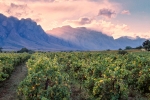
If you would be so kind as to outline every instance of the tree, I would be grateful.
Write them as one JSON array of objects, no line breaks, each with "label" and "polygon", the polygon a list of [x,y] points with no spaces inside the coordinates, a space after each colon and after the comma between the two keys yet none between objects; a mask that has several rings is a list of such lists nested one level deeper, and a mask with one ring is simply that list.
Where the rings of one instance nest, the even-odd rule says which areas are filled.
[{"label": "tree", "polygon": [[30,51],[26,48],[22,48],[21,50],[17,51],[17,53],[29,52]]},{"label": "tree", "polygon": [[124,50],[120,50],[119,49],[118,54],[124,55],[129,53],[128,52]]},{"label": "tree", "polygon": [[138,47],[135,47],[135,49],[142,49],[144,47],[140,46],[136,46]]},{"label": "tree", "polygon": [[142,45],[143,45],[143,49],[144,48],[148,51],[150,51],[150,41],[149,40],[145,40],[147,41],[144,41]]},{"label": "tree", "polygon": [[130,46],[125,46],[127,47],[124,49],[128,50],[133,48]]},{"label": "tree", "polygon": [[0,52],[2,52],[2,49],[4,48],[0,47]]},{"label": "tree", "polygon": [[118,50],[122,50],[120,47]]},{"label": "tree", "polygon": [[16,52],[19,53],[24,53],[25,52],[31,54],[35,53],[35,51],[27,49],[28,48],[23,48],[20,50]]}]

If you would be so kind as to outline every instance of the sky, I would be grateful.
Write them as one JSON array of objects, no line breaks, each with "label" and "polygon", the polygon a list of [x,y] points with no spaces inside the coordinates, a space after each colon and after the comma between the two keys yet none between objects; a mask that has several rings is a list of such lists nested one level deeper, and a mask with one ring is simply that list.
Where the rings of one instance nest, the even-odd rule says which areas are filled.
[{"label": "sky", "polygon": [[0,0],[0,13],[1,13],[7,16],[13,16],[19,18],[17,19],[26,18],[30,18],[32,19],[42,26],[42,27],[45,31],[53,29],[54,28],[69,25],[75,28],[78,27],[86,27],[90,29],[96,30],[104,33],[115,38],[118,38],[122,36],[129,36],[134,37],[139,36],[145,38],[150,38],[150,0]]}]

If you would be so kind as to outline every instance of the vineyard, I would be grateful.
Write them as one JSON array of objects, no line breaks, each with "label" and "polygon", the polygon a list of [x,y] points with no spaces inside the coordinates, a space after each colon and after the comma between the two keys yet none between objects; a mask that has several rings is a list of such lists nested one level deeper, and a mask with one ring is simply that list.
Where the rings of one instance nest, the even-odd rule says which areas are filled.
[{"label": "vineyard", "polygon": [[25,61],[30,57],[30,55],[26,53],[19,54],[18,52],[18,54],[12,53],[0,53],[0,83],[4,81],[9,78],[12,72],[15,68],[17,66],[20,64],[21,64]]},{"label": "vineyard", "polygon": [[150,56],[149,52],[141,52],[130,53],[122,55],[116,53],[110,54],[111,53],[91,52],[59,52],[55,53],[37,53],[33,54],[27,62],[28,74],[27,76],[20,84],[17,91],[18,97],[21,100],[127,100],[131,99],[136,100],[146,100],[150,99]]}]

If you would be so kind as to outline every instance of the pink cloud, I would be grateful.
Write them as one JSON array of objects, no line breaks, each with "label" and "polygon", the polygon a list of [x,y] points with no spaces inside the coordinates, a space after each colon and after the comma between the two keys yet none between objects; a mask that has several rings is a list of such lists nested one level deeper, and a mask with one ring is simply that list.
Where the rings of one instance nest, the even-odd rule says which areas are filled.
[{"label": "pink cloud", "polygon": [[[11,4],[11,0],[5,0],[5,3],[0,3],[1,8],[0,11],[8,16],[12,15],[19,18],[19,19],[24,18],[31,18],[34,20],[43,27],[44,30],[49,30],[53,28],[60,27],[64,25],[70,25],[73,27],[87,27],[94,30],[101,31],[106,34],[114,36],[116,38],[123,35],[128,35],[133,36],[136,34],[135,33],[130,31],[130,26],[127,25],[123,23],[121,24],[115,24],[111,22],[113,17],[117,16],[117,14],[121,12],[121,6],[117,3],[113,3],[108,1],[109,0],[100,0],[99,2],[95,2],[88,0],[39,0],[16,0],[12,3]],[[125,11],[122,11],[122,14],[127,14],[131,13],[127,10],[123,10]],[[107,21],[106,20],[107,18],[111,20]],[[145,34],[150,34],[149,32],[147,33],[143,33]],[[100,17],[98,16],[102,16],[105,18]],[[142,33],[138,33],[141,34],[143,34]],[[82,5],[87,5],[85,6]]]},{"label": "pink cloud", "polygon": [[130,11],[128,10],[124,10],[120,13],[123,14],[130,15]]},{"label": "pink cloud", "polygon": [[30,13],[30,10],[27,4],[20,4],[10,3],[9,7],[7,8],[6,13],[10,14],[9,15],[17,17],[26,16]]},{"label": "pink cloud", "polygon": [[[0,10],[2,11],[2,13],[8,16],[13,16],[19,18],[19,19],[24,18],[29,18],[33,19],[39,23],[37,24],[41,24],[41,26],[45,29],[43,30],[47,30],[60,26],[62,26],[64,21],[69,20],[76,22],[76,26],[79,25],[88,24],[92,21],[91,20],[90,18],[97,17],[97,13],[99,12],[99,9],[102,9],[106,7],[106,5],[108,9],[113,9],[113,11],[117,11],[119,8],[119,4],[115,3],[110,3],[110,2],[106,0],[102,0],[97,2],[95,2],[88,0],[14,0],[12,4],[11,1],[12,0],[4,0],[1,7],[2,7]],[[86,18],[78,19],[84,16],[86,16]],[[1,10],[2,9],[3,9],[5,8],[5,10]],[[5,4],[5,7],[3,7],[4,6]],[[87,6],[82,6],[85,5]]]},{"label": "pink cloud", "polygon": [[76,26],[82,25],[80,26],[84,25],[89,24],[92,22],[92,19],[85,17],[81,17],[83,18],[79,18],[78,20],[68,20],[64,21],[64,24],[74,24]]},{"label": "pink cloud", "polygon": [[75,28],[78,27],[86,27],[90,29],[99,31],[111,36],[114,36],[114,38],[117,38],[118,35],[122,35],[128,33],[129,29],[130,29],[128,25],[124,24],[114,24],[110,21],[106,21],[101,19],[99,20],[95,18],[96,19],[92,18],[88,18],[87,20],[89,21],[90,19],[90,22],[82,24],[78,24],[82,21],[81,19],[83,18],[81,18],[77,20],[68,20],[63,22],[64,26],[66,25],[70,25]]}]

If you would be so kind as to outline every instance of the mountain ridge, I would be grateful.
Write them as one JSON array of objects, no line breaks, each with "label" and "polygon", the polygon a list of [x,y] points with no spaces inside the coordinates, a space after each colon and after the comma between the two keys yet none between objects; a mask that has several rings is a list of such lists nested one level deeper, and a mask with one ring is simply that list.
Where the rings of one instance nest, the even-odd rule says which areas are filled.
[{"label": "mountain ridge", "polygon": [[0,14],[0,47],[5,48],[3,49],[17,50],[22,48],[25,47],[32,50],[52,51],[56,51],[79,50],[105,50],[110,49],[115,50],[119,48],[125,48],[125,46],[130,46],[135,47],[133,46],[138,46],[146,39],[138,38],[134,40],[133,40],[126,37],[115,39],[111,36],[107,36],[107,35],[97,31],[88,29],[84,27],[73,28],[70,26],[66,26],[55,28],[52,30],[45,32],[40,25],[39,25],[31,19],[30,18],[24,19],[25,18],[20,19],[20,20],[14,17],[7,17],[2,14]]},{"label": "mountain ridge", "polygon": [[[0,47],[1,47],[5,49],[15,49],[13,50],[19,49],[25,47],[34,50],[48,50],[52,51],[59,50],[69,50],[78,48],[72,44],[68,44],[64,41],[55,37],[51,36],[48,36],[44,31],[40,25],[37,25],[37,23],[33,21],[29,18],[28,19],[24,19],[18,20],[17,18],[13,17],[7,17],[1,14],[0,15],[0,42],[1,40]],[[66,45],[62,45],[62,43],[64,44]]]}]

